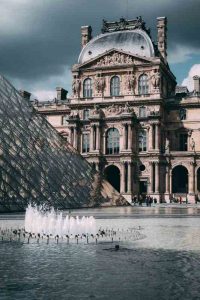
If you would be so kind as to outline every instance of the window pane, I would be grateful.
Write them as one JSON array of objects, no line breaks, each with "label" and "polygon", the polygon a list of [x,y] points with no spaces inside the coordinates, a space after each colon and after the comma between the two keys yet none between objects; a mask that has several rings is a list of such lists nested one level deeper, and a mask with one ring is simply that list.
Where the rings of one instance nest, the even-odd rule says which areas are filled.
[{"label": "window pane", "polygon": [[107,131],[106,144],[106,154],[114,154],[119,153],[119,138],[120,140],[119,132],[116,128],[112,128]]},{"label": "window pane", "polygon": [[88,120],[89,116],[89,109],[84,109],[83,112],[83,118],[84,120]]},{"label": "window pane", "polygon": [[112,77],[110,85],[110,92],[111,96],[119,96],[120,94],[120,81],[118,76],[113,76],[115,77]]},{"label": "window pane", "polygon": [[140,95],[144,95],[149,93],[148,78],[148,76],[144,74],[139,77],[138,87],[138,91]]},{"label": "window pane", "polygon": [[83,134],[82,137],[82,152],[85,153],[89,152],[90,148],[90,136],[88,132],[87,134]]},{"label": "window pane", "polygon": [[147,145],[146,147],[147,143],[147,138],[146,131],[144,130],[140,130],[139,133],[139,142],[138,149],[139,147],[139,152],[146,151],[147,151]]},{"label": "window pane", "polygon": [[139,110],[139,117],[142,117],[140,118],[145,117],[146,117],[146,107],[140,107]]},{"label": "window pane", "polygon": [[92,80],[89,78],[88,78],[84,81],[83,88],[83,97],[86,98],[91,98],[92,96]]}]

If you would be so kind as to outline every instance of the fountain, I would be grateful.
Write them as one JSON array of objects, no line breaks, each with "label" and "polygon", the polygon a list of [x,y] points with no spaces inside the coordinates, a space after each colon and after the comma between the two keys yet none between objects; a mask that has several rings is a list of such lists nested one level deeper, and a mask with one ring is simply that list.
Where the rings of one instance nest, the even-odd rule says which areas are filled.
[{"label": "fountain", "polygon": [[107,226],[102,227],[100,219],[96,220],[93,216],[72,216],[69,214],[65,216],[62,211],[57,211],[53,208],[47,209],[43,206],[34,206],[33,204],[29,204],[26,210],[24,222],[22,222],[20,226],[6,226],[10,224],[3,222],[0,226],[0,241],[11,242],[33,243],[35,242],[48,244],[56,241],[56,243],[65,242],[74,244],[85,243],[93,243],[97,244],[102,243],[122,243],[127,241],[132,242],[146,237],[141,232],[142,228],[140,226],[124,229],[123,227],[119,228]]},{"label": "fountain", "polygon": [[93,216],[87,217],[83,216],[82,218],[77,217],[79,216],[74,217],[67,215],[64,219],[62,211],[57,213],[52,207],[50,211],[46,211],[41,207],[32,206],[30,203],[26,209],[25,220],[25,232],[38,235],[38,234],[43,235],[47,235],[56,237],[71,236],[94,235],[97,233],[96,228],[96,224],[95,220]]}]

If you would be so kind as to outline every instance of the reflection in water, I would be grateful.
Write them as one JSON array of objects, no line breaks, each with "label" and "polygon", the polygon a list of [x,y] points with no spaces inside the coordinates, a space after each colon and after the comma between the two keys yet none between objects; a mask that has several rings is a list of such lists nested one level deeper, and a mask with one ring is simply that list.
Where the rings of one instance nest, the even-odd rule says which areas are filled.
[{"label": "reflection in water", "polygon": [[[0,243],[0,254],[5,259],[0,259],[0,299],[71,299],[114,299],[118,300],[123,299],[145,299],[186,299],[191,300],[200,298],[200,287],[199,283],[200,269],[200,220],[196,217],[183,217],[186,212],[181,211],[182,217],[177,219],[177,210],[169,208],[161,210],[157,208],[153,211],[143,209],[148,217],[133,208],[103,210],[99,209],[78,211],[80,215],[93,214],[96,218],[97,225],[104,228],[123,229],[125,233],[128,228],[139,228],[146,238],[132,242],[128,241],[119,243],[120,247],[119,251],[105,251],[104,249],[114,249],[116,243],[102,244],[69,244],[63,243],[47,245],[43,243],[38,244],[8,243]],[[0,221],[7,225],[19,225],[24,222],[13,217],[13,221]],[[189,214],[198,215],[198,209],[192,209]],[[173,218],[167,217],[170,213],[174,214]],[[132,217],[131,212],[139,217]],[[150,217],[155,213],[157,217]],[[121,217],[122,213],[126,217]]]}]

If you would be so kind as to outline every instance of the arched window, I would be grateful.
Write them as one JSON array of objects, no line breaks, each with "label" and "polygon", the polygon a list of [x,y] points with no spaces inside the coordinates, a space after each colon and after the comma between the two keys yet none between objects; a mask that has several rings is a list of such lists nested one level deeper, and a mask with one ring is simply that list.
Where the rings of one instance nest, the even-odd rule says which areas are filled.
[{"label": "arched window", "polygon": [[139,133],[139,142],[138,149],[139,147],[139,152],[146,151],[147,151],[147,137],[146,130],[140,130]]},{"label": "arched window", "polygon": [[142,118],[146,117],[147,113],[146,112],[146,107],[142,106],[143,107],[139,107],[139,117]]},{"label": "arched window", "polygon": [[107,131],[106,140],[106,154],[115,154],[119,153],[119,149],[120,139],[119,131],[115,128],[112,128]]},{"label": "arched window", "polygon": [[149,89],[148,78],[149,77],[145,74],[141,75],[139,78],[138,85],[138,89],[139,95],[145,95],[149,93]]},{"label": "arched window", "polygon": [[83,97],[86,98],[91,98],[92,96],[92,79],[88,78],[84,80],[83,87]]},{"label": "arched window", "polygon": [[119,96],[120,94],[120,80],[118,76],[115,76],[111,78],[110,85],[110,92],[111,96]]}]

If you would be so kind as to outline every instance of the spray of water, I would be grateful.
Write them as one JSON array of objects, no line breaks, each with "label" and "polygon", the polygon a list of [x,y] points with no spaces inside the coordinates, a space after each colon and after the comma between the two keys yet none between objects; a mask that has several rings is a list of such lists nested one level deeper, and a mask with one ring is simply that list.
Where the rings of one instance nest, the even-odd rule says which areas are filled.
[{"label": "spray of water", "polygon": [[54,236],[75,235],[83,235],[83,234],[87,235],[96,234],[96,223],[94,217],[90,216],[91,217],[85,217],[79,218],[78,216],[74,217],[70,216],[63,217],[62,212],[56,213],[53,208],[47,212],[41,207],[34,207],[30,205],[26,208],[25,221],[25,231],[29,233],[40,234],[50,235]]}]

